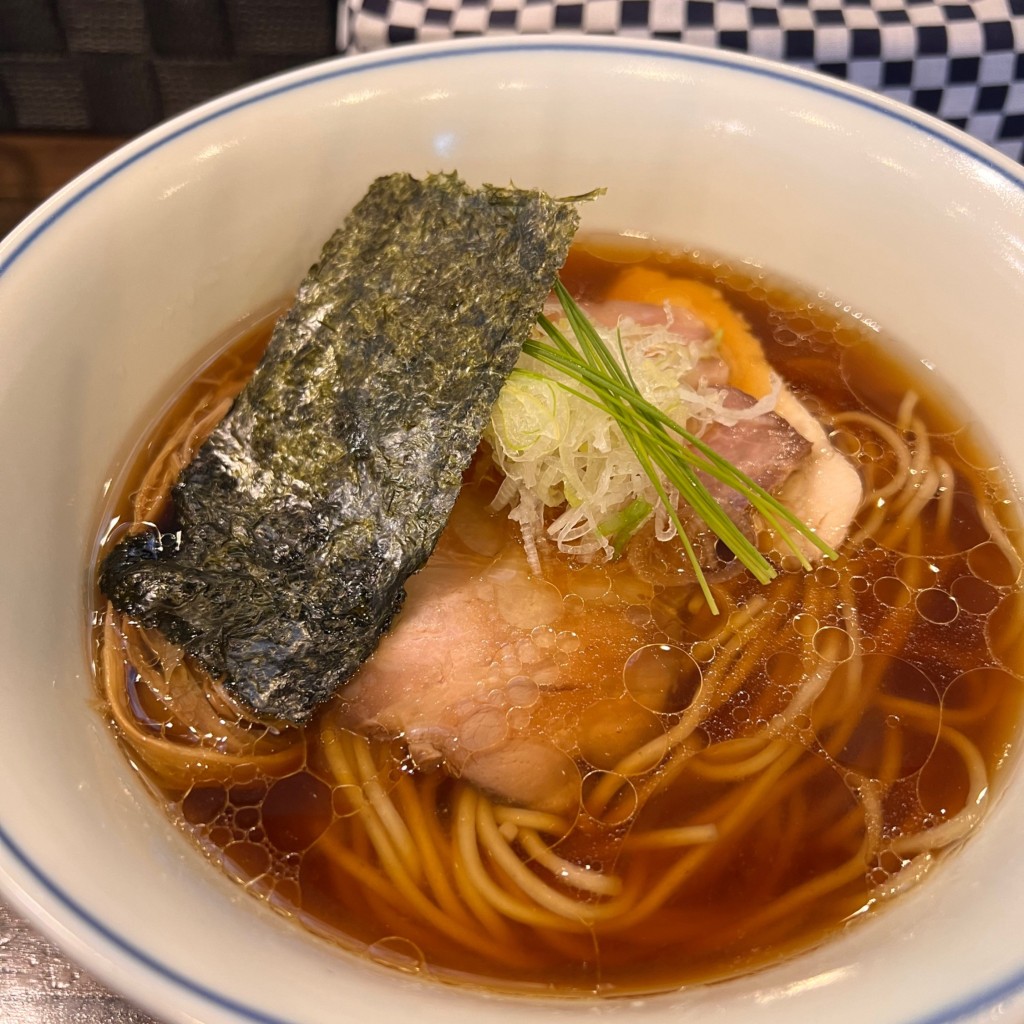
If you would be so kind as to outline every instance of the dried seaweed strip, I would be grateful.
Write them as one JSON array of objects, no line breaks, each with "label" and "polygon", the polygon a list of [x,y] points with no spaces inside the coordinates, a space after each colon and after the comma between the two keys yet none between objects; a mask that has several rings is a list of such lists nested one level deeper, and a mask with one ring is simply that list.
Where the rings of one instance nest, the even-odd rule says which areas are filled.
[{"label": "dried seaweed strip", "polygon": [[398,174],[377,180],[324,250],[297,293],[297,301],[275,328],[267,354],[228,415],[184,471],[173,493],[180,530],[173,534],[129,536],[105,558],[100,586],[115,606],[163,632],[200,661],[239,700],[259,715],[301,723],[370,655],[404,600],[403,582],[427,560],[448,516],[493,404],[564,261],[578,221],[574,206],[536,192],[491,187],[473,191],[452,174],[416,180]]}]

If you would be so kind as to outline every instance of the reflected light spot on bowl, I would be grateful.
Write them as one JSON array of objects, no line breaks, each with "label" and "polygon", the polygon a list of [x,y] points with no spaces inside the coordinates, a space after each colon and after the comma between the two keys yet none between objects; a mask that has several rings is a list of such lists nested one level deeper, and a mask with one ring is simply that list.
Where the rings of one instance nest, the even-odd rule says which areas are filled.
[{"label": "reflected light spot on bowl", "polygon": [[457,141],[457,137],[455,133],[451,132],[441,132],[434,137],[433,148],[436,154],[441,157],[446,158],[451,157],[454,153]]},{"label": "reflected light spot on bowl", "polygon": [[788,985],[773,989],[769,989],[759,992],[755,996],[756,1003],[765,1004],[789,998],[800,992],[823,988],[839,981],[853,970],[853,967],[842,967],[824,972]]},{"label": "reflected light spot on bowl", "polygon": [[730,135],[752,135],[751,128],[745,122],[737,120],[720,120],[715,122],[713,126],[714,130]]},{"label": "reflected light spot on bowl", "polygon": [[366,102],[372,101],[382,94],[381,89],[370,88],[351,91],[344,95],[334,99],[331,105],[336,106],[351,106]]},{"label": "reflected light spot on bowl", "polygon": [[219,142],[209,145],[201,149],[194,158],[195,162],[205,162],[217,158],[225,152],[231,149],[237,148],[239,144],[237,139]]}]

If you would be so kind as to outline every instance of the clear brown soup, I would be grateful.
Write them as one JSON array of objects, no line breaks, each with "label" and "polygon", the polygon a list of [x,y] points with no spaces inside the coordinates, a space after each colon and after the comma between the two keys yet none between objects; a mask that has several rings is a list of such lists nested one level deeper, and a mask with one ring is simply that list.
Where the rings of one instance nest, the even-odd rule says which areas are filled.
[{"label": "clear brown soup", "polygon": [[[642,264],[715,284],[762,340],[771,364],[826,425],[834,442],[862,471],[868,496],[838,561],[782,575],[766,588],[740,573],[715,585],[723,614],[710,615],[691,579],[678,572],[678,552],[656,552],[640,538],[623,562],[578,567],[546,554],[544,572],[562,596],[578,647],[551,655],[576,669],[576,693],[563,705],[547,694],[528,713],[564,718],[580,780],[580,806],[560,817],[507,807],[441,770],[417,770],[400,740],[364,740],[337,729],[331,704],[305,729],[280,730],[239,722],[198,670],[152,635],[96,606],[98,676],[122,742],[175,822],[213,862],[274,908],[342,946],[409,972],[501,990],[613,995],[658,991],[744,972],[806,949],[915,884],[968,836],[983,815],[1015,746],[1021,707],[1021,601],[1017,511],[996,460],[876,333],[832,302],[808,296],[750,268],[688,255],[577,247],[562,276],[572,291],[598,300],[626,265]],[[260,358],[272,324],[266,318],[238,335],[168,394],[168,406],[130,459],[106,518],[115,536],[136,518],[174,522],[165,497],[177,467],[166,455],[203,415],[214,421]],[[486,509],[496,482],[482,457],[468,474],[458,520],[488,519],[507,545],[520,543],[512,524]],[[588,662],[587,632],[610,618],[629,623],[614,665]],[[457,560],[470,552],[454,525],[440,542],[440,555]],[[559,867],[570,864],[598,882],[588,889],[566,880]]]}]

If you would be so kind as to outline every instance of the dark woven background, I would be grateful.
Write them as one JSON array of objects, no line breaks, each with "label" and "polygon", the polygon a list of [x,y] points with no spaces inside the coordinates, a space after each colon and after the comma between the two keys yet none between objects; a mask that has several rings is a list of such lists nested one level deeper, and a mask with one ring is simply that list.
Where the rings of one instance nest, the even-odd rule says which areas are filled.
[{"label": "dark woven background", "polygon": [[117,135],[132,135],[173,114],[251,80],[334,54],[336,7],[334,0],[0,0],[0,131],[84,131]]}]

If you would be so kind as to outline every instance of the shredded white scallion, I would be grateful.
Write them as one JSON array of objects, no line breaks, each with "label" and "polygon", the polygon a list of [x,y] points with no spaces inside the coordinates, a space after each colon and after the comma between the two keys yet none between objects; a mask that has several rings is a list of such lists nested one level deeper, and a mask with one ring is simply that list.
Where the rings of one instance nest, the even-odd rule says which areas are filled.
[{"label": "shredded white scallion", "polygon": [[[652,483],[613,416],[559,386],[563,383],[579,388],[569,377],[523,354],[500,394],[483,437],[491,447],[493,459],[505,477],[491,506],[496,509],[510,508],[509,516],[521,526],[526,554],[534,571],[540,571],[537,543],[546,536],[562,552],[582,559],[610,559],[620,552],[626,540],[653,515],[658,539],[670,540],[677,530],[663,508]],[[774,407],[780,384],[767,397],[745,409],[728,409],[717,336],[698,341],[673,333],[668,324],[646,325],[622,317],[616,329],[594,325],[610,350],[621,363],[620,343],[636,386],[645,399],[679,422],[688,423],[698,436],[712,421],[733,425],[738,420],[760,415]],[[555,324],[569,335],[569,322],[560,317]],[[544,525],[553,510],[560,510],[551,523]]]}]

